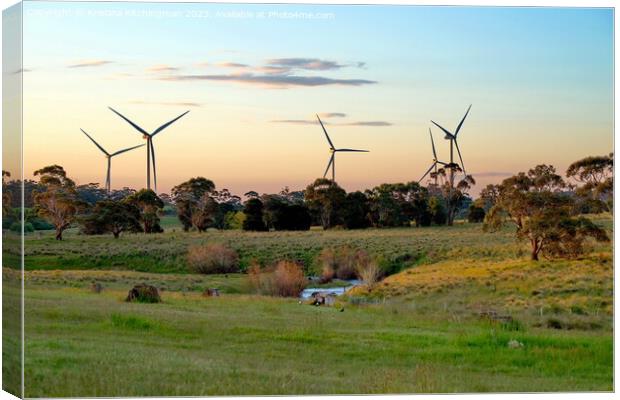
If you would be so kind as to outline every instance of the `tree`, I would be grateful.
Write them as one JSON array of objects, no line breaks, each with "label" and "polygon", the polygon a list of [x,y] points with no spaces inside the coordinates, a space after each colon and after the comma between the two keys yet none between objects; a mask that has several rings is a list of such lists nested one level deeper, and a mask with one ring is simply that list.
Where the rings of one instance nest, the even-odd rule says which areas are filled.
[{"label": "tree", "polygon": [[112,233],[116,240],[122,232],[140,232],[142,229],[140,223],[140,210],[133,204],[115,200],[102,200],[96,203],[90,214],[82,220],[82,231],[86,234],[95,234]]},{"label": "tree", "polygon": [[230,211],[226,213],[224,220],[225,220],[225,229],[241,230],[243,228],[243,224],[246,218],[245,214],[241,211]]},{"label": "tree", "polygon": [[243,223],[243,230],[250,231],[266,231],[267,229],[263,220],[263,204],[261,200],[253,197],[245,202],[243,212],[246,217]]},{"label": "tree", "polygon": [[54,227],[56,232],[55,236],[56,240],[62,240],[62,234],[76,219],[79,212],[85,208],[85,204],[78,198],[75,188],[75,184],[67,175],[63,168],[58,165],[51,165],[38,170],[34,171],[34,175],[39,177],[39,183],[45,189],[43,190],[34,192],[33,197],[35,208],[37,214],[51,223]]},{"label": "tree", "polygon": [[11,214],[12,210],[12,197],[10,192],[5,181],[5,178],[10,178],[11,175],[9,171],[2,170],[2,214],[3,218],[4,218]]},{"label": "tree", "polygon": [[485,212],[487,211],[496,204],[499,197],[499,185],[489,184],[480,191],[479,199],[479,206],[483,208]]},{"label": "tree", "polygon": [[409,226],[413,220],[417,226],[430,224],[431,217],[428,207],[428,190],[415,182],[407,183],[382,184],[366,192],[368,198],[370,203],[370,218],[374,226]]},{"label": "tree", "polygon": [[479,205],[481,203],[477,202],[473,202],[469,207],[467,216],[468,222],[473,223],[480,223],[484,221],[485,215],[486,214],[484,208]]},{"label": "tree", "polygon": [[89,184],[80,185],[76,187],[76,191],[79,198],[84,202],[90,205],[94,205],[98,201],[106,199],[108,197],[105,189],[99,187],[99,183],[87,183]]},{"label": "tree", "polygon": [[263,221],[267,229],[282,230],[307,230],[311,227],[312,218],[308,209],[304,204],[291,203],[284,197],[278,194],[262,195],[263,212]]},{"label": "tree", "polygon": [[[215,191],[215,184],[210,180],[203,177],[196,177],[173,187],[171,193],[177,207],[177,211],[178,217],[182,224],[185,231],[187,231],[193,226],[201,231],[205,229],[204,225],[206,216],[205,209],[207,205],[207,198],[211,193]],[[199,229],[198,225],[202,226]]]},{"label": "tree", "polygon": [[609,240],[605,231],[584,218],[575,219],[570,213],[574,208],[574,198],[562,190],[567,186],[562,178],[555,173],[555,169],[548,165],[538,165],[526,174],[522,172],[512,177],[505,179],[498,188],[498,197],[494,206],[490,209],[485,218],[484,230],[495,231],[499,229],[508,221],[515,225],[517,238],[529,241],[531,248],[531,260],[538,260],[541,252],[547,256],[574,256],[583,251],[584,240],[589,237],[602,241]]},{"label": "tree", "polygon": [[304,197],[311,213],[315,215],[323,228],[326,229],[333,227],[341,223],[342,219],[342,211],[346,197],[346,192],[334,182],[328,179],[320,178],[315,180],[312,184],[308,185],[304,193]]},{"label": "tree", "polygon": [[447,182],[443,185],[442,190],[446,205],[447,217],[447,225],[452,226],[456,215],[466,202],[471,200],[468,195],[468,192],[475,183],[474,178],[470,175],[466,175],[457,183],[456,187],[451,187],[449,182]]},{"label": "tree", "polygon": [[443,198],[440,196],[431,196],[428,201],[428,205],[432,223],[436,225],[445,225],[447,221],[447,215],[445,207]]},{"label": "tree", "polygon": [[164,206],[163,202],[152,189],[142,189],[141,190],[127,197],[124,202],[130,205],[137,207],[140,213],[139,218],[144,234],[164,232],[159,223],[160,222],[159,215]]},{"label": "tree", "polygon": [[347,193],[343,214],[344,224],[347,229],[361,229],[366,228],[371,224],[368,218],[368,214],[370,210],[368,199],[364,193],[359,191]]},{"label": "tree", "polygon": [[576,194],[582,198],[584,202],[595,203],[589,208],[598,209],[602,208],[608,211],[612,212],[613,196],[613,152],[606,156],[590,156],[572,163],[568,168],[566,172],[566,176],[582,184],[581,186],[577,188]]}]

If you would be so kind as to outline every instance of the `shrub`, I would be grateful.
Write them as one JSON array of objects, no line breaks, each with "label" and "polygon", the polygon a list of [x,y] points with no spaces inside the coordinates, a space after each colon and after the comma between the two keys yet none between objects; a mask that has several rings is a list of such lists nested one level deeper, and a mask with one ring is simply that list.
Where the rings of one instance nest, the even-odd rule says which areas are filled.
[{"label": "shrub", "polygon": [[304,275],[303,270],[298,264],[288,261],[280,261],[276,266],[274,273],[274,282],[275,295],[286,297],[298,297],[307,284],[307,280]]},{"label": "shrub", "polygon": [[197,273],[208,274],[237,272],[239,269],[239,259],[237,253],[233,250],[221,244],[209,244],[204,246],[193,246],[188,249],[187,259],[190,270]]},{"label": "shrub", "polygon": [[326,263],[323,266],[320,277],[320,283],[327,283],[332,281],[335,275],[335,272],[330,264]]},{"label": "shrub", "polygon": [[[9,229],[14,232],[19,233],[21,233],[21,228],[22,226],[20,221],[16,221],[11,224]],[[34,232],[34,227],[30,222],[26,222],[24,225],[24,233]]]},{"label": "shrub", "polygon": [[369,290],[372,290],[376,284],[380,279],[382,275],[382,271],[376,262],[372,261],[366,262],[359,262],[356,267],[357,267],[357,274],[363,281]]},{"label": "shrub", "polygon": [[286,261],[280,261],[273,267],[263,271],[258,264],[253,264],[248,270],[250,281],[258,293],[274,296],[287,297],[298,297],[307,284],[307,280],[304,275],[303,270],[297,263]]},{"label": "shrub", "polygon": [[476,205],[472,203],[469,208],[467,218],[469,223],[480,223],[484,221],[485,215],[485,211],[483,208]]},{"label": "shrub", "polygon": [[158,291],[156,287],[150,285],[144,284],[140,284],[133,287],[128,293],[128,295],[125,301],[128,302],[153,303],[157,303],[162,302]]},{"label": "shrub", "polygon": [[370,261],[368,254],[364,250],[354,249],[349,246],[342,246],[334,249],[330,248],[326,248],[322,250],[318,257],[319,262],[323,265],[323,270],[330,269],[334,271],[337,278],[342,279],[354,279],[358,277],[357,268],[358,264],[364,264]]}]

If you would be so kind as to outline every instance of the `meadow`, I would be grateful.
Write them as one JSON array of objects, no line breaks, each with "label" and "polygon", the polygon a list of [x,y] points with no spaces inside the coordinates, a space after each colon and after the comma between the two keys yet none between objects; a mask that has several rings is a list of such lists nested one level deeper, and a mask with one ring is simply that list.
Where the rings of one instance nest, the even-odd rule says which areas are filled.
[{"label": "meadow", "polygon": [[[61,243],[45,232],[26,236],[26,333],[26,397],[277,394],[598,391],[613,391],[613,264],[611,244],[595,244],[583,259],[529,262],[527,244],[516,242],[510,228],[495,234],[482,233],[480,224],[460,224],[450,227],[411,228],[377,230],[246,233],[238,231],[183,232],[173,224],[161,235],[127,235],[117,240],[106,236],[85,236],[70,231]],[[336,307],[316,307],[291,299],[255,295],[246,274],[202,275],[189,273],[184,256],[189,245],[209,242],[224,243],[238,251],[244,267],[254,260],[266,263],[286,258],[302,261],[310,273],[317,268],[315,257],[325,247],[347,244],[380,256],[402,269],[373,288],[357,287],[341,298]],[[129,288],[142,281],[162,289],[163,304],[124,303]],[[223,296],[209,299],[200,294],[206,287],[219,287]],[[506,323],[481,316],[488,310],[511,317]],[[16,271],[3,268],[5,282],[16,282]],[[596,221],[611,231],[612,219],[604,216]],[[94,281],[104,286],[101,294],[89,290]],[[5,296],[16,295],[18,289],[5,284]]]}]

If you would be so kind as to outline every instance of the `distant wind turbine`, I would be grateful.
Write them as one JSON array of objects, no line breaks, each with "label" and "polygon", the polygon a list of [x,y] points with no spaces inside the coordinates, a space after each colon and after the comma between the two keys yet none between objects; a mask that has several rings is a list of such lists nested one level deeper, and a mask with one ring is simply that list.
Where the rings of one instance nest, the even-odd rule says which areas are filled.
[{"label": "distant wind turbine", "polygon": [[111,161],[113,157],[129,151],[141,147],[145,145],[143,144],[139,145],[117,151],[113,153],[109,153],[98,143],[90,136],[87,132],[80,128],[80,129],[97,147],[101,152],[103,152],[106,157],[107,161],[107,169],[105,187],[106,192],[109,194],[111,190]]},{"label": "distant wind turbine", "polygon": [[466,175],[465,169],[461,153],[459,147],[458,148],[457,136],[472,106],[471,103],[464,116],[458,125],[454,133],[452,133],[435,122],[431,120],[432,123],[439,128],[445,133],[445,139],[450,141],[450,167],[451,173],[450,175],[451,185],[453,185],[454,177],[454,169],[455,165],[453,155],[453,149],[455,145],[461,163],[460,167],[465,175]]},{"label": "distant wind turbine", "polygon": [[147,142],[147,189],[151,190],[151,158],[152,156],[152,161],[154,184],[155,191],[157,191],[157,181],[155,157],[155,153],[153,143],[153,137],[185,115],[190,112],[189,110],[156,129],[151,133],[149,133],[133,122],[109,106],[108,108],[112,111],[141,133],[142,133],[143,137]]},{"label": "distant wind turbine", "polygon": [[431,141],[432,147],[433,157],[433,161],[431,165],[424,175],[420,178],[418,182],[422,182],[422,181],[434,168],[434,174],[433,172],[435,183],[436,186],[438,184],[437,180],[438,170],[437,165],[440,164],[444,166],[448,166],[449,164],[438,160],[438,159],[431,130],[429,127],[429,133]]},{"label": "distant wind turbine", "polygon": [[332,172],[332,182],[335,182],[335,156],[337,152],[370,152],[367,150],[361,150],[344,148],[342,149],[336,149],[329,136],[320,118],[317,113],[317,118],[325,134],[327,140],[329,144],[331,156],[328,163],[326,170],[325,170],[323,178],[325,178],[331,166]]}]

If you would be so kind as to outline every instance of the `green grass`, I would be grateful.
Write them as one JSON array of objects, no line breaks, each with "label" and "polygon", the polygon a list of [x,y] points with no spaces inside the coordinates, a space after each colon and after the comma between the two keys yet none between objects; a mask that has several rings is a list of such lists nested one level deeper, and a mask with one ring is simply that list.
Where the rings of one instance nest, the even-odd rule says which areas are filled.
[{"label": "green grass", "polygon": [[[400,303],[377,306],[346,306],[344,313],[333,308],[299,305],[298,301],[241,295],[228,295],[218,298],[203,298],[196,294],[165,292],[162,304],[131,304],[121,301],[124,292],[105,291],[98,295],[79,289],[50,289],[31,287],[26,292],[26,393],[28,397],[283,394],[443,392],[612,390],[612,336],[608,333],[542,330],[508,331],[473,318],[457,321],[450,320],[448,313],[430,318]],[[523,348],[512,349],[506,344],[513,339],[525,344]]]},{"label": "green grass", "polygon": [[[64,234],[65,240],[58,243],[50,232],[36,232],[25,237],[25,268],[29,270],[38,269],[85,269],[130,270],[146,272],[169,273],[187,272],[186,255],[188,246],[210,242],[223,243],[239,252],[241,267],[245,268],[254,260],[266,265],[283,259],[295,260],[303,263],[308,270],[316,269],[315,258],[324,247],[347,245],[364,249],[373,255],[383,257],[385,264],[393,263],[397,269],[421,263],[430,263],[453,258],[469,258],[501,260],[528,255],[527,248],[523,243],[516,243],[510,228],[495,234],[482,234],[481,224],[460,224],[453,227],[444,227],[323,231],[314,229],[306,232],[264,232],[258,233],[235,231],[183,232],[180,228],[168,229],[162,234],[149,235],[137,234],[127,234],[116,240],[109,236],[84,236],[72,229]],[[6,240],[10,243],[19,239],[8,232]],[[9,261],[16,255],[9,251],[4,256]]]},{"label": "green grass", "polygon": [[[236,231],[189,233],[173,228],[161,235],[128,235],[117,240],[104,236],[87,237],[68,231],[65,242],[57,242],[47,233],[35,233],[26,237],[26,362],[26,397],[155,396],[205,395],[563,391],[609,391],[613,389],[613,262],[610,244],[594,244],[591,253],[581,260],[528,262],[527,244],[516,242],[510,229],[494,234],[483,234],[480,225],[461,224],[449,227],[374,230],[249,233]],[[189,245],[210,242],[224,243],[238,251],[243,265],[254,259],[267,263],[285,258],[301,260],[312,270],[315,257],[323,247],[347,244],[402,265],[405,270],[386,279],[370,292],[360,287],[340,300],[344,307],[315,307],[298,303],[298,299],[280,299],[253,295],[247,274],[204,275],[188,274],[184,256]],[[4,386],[17,391],[20,342],[4,335]],[[162,289],[163,304],[143,304],[123,302],[131,286],[144,282]],[[18,271],[4,268],[4,315],[19,315]],[[491,309],[513,317],[513,323],[495,323],[481,319],[478,312]],[[16,236],[5,236],[4,267],[16,260]],[[218,298],[201,297],[203,289],[216,286],[223,294]],[[3,329],[18,332],[19,324],[3,320]],[[99,295],[88,289],[94,281],[104,286]],[[596,220],[611,231],[611,219],[604,217]],[[509,348],[510,340],[518,340],[524,347]]]}]

